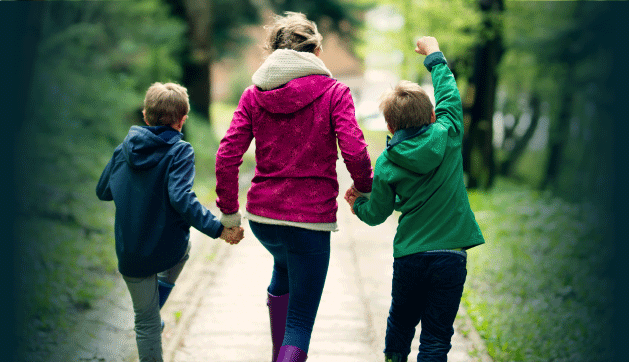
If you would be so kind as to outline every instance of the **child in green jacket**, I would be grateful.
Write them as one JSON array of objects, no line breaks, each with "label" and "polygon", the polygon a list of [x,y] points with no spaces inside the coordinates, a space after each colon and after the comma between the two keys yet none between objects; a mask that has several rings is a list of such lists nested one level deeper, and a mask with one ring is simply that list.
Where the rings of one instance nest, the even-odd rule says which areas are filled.
[{"label": "child in green jacket", "polygon": [[425,36],[417,42],[416,53],[427,55],[424,64],[431,73],[435,96],[436,106],[434,110],[426,92],[416,83],[402,81],[384,97],[380,106],[392,137],[387,139],[387,146],[376,162],[371,195],[367,197],[351,187],[344,196],[359,219],[370,225],[381,224],[395,210],[401,212],[394,242],[392,296],[385,340],[385,361],[407,361],[416,326],[422,321],[418,361],[446,361],[451,339],[454,332],[453,325],[458,309],[466,276],[466,249],[482,244],[484,240],[469,203],[463,175],[462,160],[463,120],[461,99],[453,76],[435,38]]}]

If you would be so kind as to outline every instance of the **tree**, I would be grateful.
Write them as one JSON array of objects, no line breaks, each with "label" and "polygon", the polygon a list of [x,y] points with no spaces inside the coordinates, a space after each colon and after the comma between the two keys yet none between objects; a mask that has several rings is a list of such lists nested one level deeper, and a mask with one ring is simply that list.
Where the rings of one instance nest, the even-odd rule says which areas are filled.
[{"label": "tree", "polygon": [[510,97],[519,97],[523,94],[530,98],[536,95],[540,100],[548,105],[550,122],[548,135],[547,158],[538,166],[544,172],[539,186],[571,200],[581,200],[585,197],[602,200],[600,196],[603,188],[610,187],[604,179],[610,168],[610,133],[608,115],[606,111],[613,96],[605,85],[612,76],[609,65],[612,64],[610,36],[595,36],[604,30],[614,34],[613,25],[608,21],[614,13],[613,7],[606,3],[572,2],[546,2],[538,3],[513,1],[508,5],[514,9],[510,13],[505,31],[508,36],[508,51],[501,67],[502,85]]},{"label": "tree", "polygon": [[302,12],[311,20],[316,22],[321,32],[332,32],[337,34],[351,44],[356,40],[355,31],[360,25],[359,13],[365,10],[366,6],[359,3],[355,3],[341,0],[327,0],[315,1],[293,0],[269,0],[267,3],[273,11],[280,14],[285,11]]},{"label": "tree", "polygon": [[201,115],[211,122],[210,110],[211,98],[211,67],[213,62],[219,59],[227,53],[231,46],[242,44],[245,39],[237,30],[244,25],[259,22],[259,8],[250,0],[165,0],[171,7],[172,14],[188,23],[188,40],[184,45],[184,49],[182,53],[183,74],[182,83],[188,90],[192,111]]},{"label": "tree", "polygon": [[[429,35],[437,38],[441,49],[446,54],[449,65],[458,64],[456,71],[464,77],[456,79],[460,89],[465,89],[466,79],[471,72],[468,59],[471,50],[477,42],[481,18],[475,0],[448,0],[426,1],[398,0],[378,1],[379,6],[386,5],[392,6],[404,19],[403,24],[399,29],[386,32],[383,36],[386,40],[370,47],[370,51],[385,51],[390,52],[392,48],[400,51],[402,55],[402,63],[398,71],[400,78],[420,82],[424,77],[425,73],[417,55],[414,51],[416,39],[422,36]],[[374,6],[372,2],[366,0],[366,5]],[[364,40],[372,42],[373,38]],[[368,32],[366,36],[372,35]]]},{"label": "tree", "polygon": [[483,19],[479,43],[476,48],[472,75],[470,79],[471,105],[466,111],[466,115],[469,119],[469,129],[464,140],[463,151],[463,159],[464,169],[468,175],[468,187],[486,189],[490,188],[493,184],[496,172],[493,142],[493,120],[498,79],[497,74],[498,65],[504,52],[502,36],[502,14],[504,10],[504,4],[502,0],[480,0],[479,5],[483,15]]},{"label": "tree", "polygon": [[508,145],[503,148],[506,153],[502,160],[498,160],[498,173],[503,176],[514,176],[514,167],[523,155],[537,128],[541,115],[541,103],[539,94],[533,93],[528,101],[527,107],[529,112],[530,118],[529,123],[521,136],[516,135],[516,130],[522,121],[523,115],[521,111],[518,117],[512,126],[504,129],[504,138],[503,145]]},{"label": "tree", "polygon": [[350,38],[353,28],[359,21],[350,11],[357,6],[341,1],[284,1],[272,0],[268,1],[240,0],[165,0],[171,7],[172,14],[186,21],[188,25],[188,38],[182,56],[184,72],[182,82],[188,88],[192,110],[211,121],[210,113],[211,95],[211,68],[213,63],[227,55],[237,54],[239,49],[249,41],[239,30],[246,25],[259,23],[261,11],[266,7],[278,12],[289,11],[300,11],[306,13],[310,19],[324,23],[323,29],[336,32]]}]

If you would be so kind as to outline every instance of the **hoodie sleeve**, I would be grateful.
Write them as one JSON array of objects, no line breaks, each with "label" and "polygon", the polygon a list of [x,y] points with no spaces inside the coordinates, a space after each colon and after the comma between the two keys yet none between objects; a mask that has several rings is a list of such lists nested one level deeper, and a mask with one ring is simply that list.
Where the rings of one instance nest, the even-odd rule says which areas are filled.
[{"label": "hoodie sleeve", "polygon": [[218,238],[221,234],[224,227],[216,217],[204,206],[201,203],[192,189],[195,172],[194,161],[194,152],[192,146],[188,143],[184,143],[184,145],[174,158],[168,174],[168,190],[171,206],[193,227],[205,234],[213,238]]},{"label": "hoodie sleeve", "polygon": [[217,199],[216,204],[223,214],[233,214],[239,211],[238,192],[238,180],[239,168],[243,161],[243,156],[249,147],[253,139],[253,135],[251,123],[251,119],[244,105],[249,98],[253,96],[250,90],[246,90],[242,96],[226,134],[220,142],[216,157],[215,169],[216,179],[216,189]]},{"label": "hoodie sleeve", "polygon": [[371,192],[373,176],[370,157],[367,150],[367,145],[364,139],[364,135],[359,127],[355,117],[355,110],[349,87],[343,86],[336,89],[332,99],[332,113],[331,117],[337,138],[342,157],[357,190],[363,193],[367,193]]},{"label": "hoodie sleeve", "polygon": [[97,184],[96,189],[96,194],[99,199],[103,201],[113,201],[113,196],[109,181],[110,181],[112,171],[116,156],[116,150],[114,154],[106,166],[101,175]]},{"label": "hoodie sleeve", "polygon": [[435,52],[428,55],[424,61],[424,65],[431,74],[434,90],[436,106],[435,109],[436,121],[442,124],[448,129],[454,131],[457,135],[462,136],[463,132],[463,115],[461,99],[454,76],[447,66],[447,62],[442,52]]},{"label": "hoodie sleeve", "polygon": [[[358,218],[362,221],[371,226],[378,225],[382,223],[393,213],[395,204],[395,191],[387,181],[385,177],[387,173],[385,170],[381,172],[375,172],[370,198],[362,197],[357,198],[354,204],[353,209]],[[381,156],[377,161],[376,170],[383,170],[382,162],[384,162]]]}]

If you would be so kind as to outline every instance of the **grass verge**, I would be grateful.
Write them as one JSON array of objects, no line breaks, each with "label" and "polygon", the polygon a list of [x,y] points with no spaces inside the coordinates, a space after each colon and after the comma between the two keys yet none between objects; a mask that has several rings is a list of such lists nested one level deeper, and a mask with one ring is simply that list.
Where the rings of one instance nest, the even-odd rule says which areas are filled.
[{"label": "grass verge", "polygon": [[505,180],[500,180],[491,192],[469,192],[470,202],[486,240],[486,244],[470,250],[468,264],[468,280],[462,301],[480,334],[486,343],[489,354],[497,361],[581,361],[608,360],[610,351],[609,340],[611,280],[605,272],[610,256],[610,250],[606,244],[605,225],[603,218],[593,206],[572,204]]},{"label": "grass verge", "polygon": [[113,204],[99,202],[95,194],[96,182],[114,147],[114,139],[122,137],[123,133],[118,134],[104,133],[95,128],[79,124],[55,124],[50,122],[42,121],[24,125],[17,162],[20,167],[16,175],[19,196],[19,207],[17,214],[16,233],[21,241],[17,249],[19,312],[18,319],[20,323],[18,334],[20,360],[45,361],[57,346],[63,345],[69,332],[78,321],[82,313],[90,308],[112,288],[117,277],[115,253],[113,241]]}]

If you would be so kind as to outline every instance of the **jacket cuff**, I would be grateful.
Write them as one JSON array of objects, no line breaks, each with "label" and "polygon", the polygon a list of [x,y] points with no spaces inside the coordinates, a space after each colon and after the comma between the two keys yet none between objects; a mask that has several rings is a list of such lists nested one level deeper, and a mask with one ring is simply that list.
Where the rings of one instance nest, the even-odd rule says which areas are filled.
[{"label": "jacket cuff", "polygon": [[424,64],[424,65],[429,72],[431,72],[433,67],[439,64],[447,64],[445,57],[441,51],[437,51],[439,52],[434,52],[425,57]]},{"label": "jacket cuff", "polygon": [[220,238],[220,237],[222,234],[225,227],[223,226],[225,225],[220,224],[218,228],[216,236],[214,237],[215,239]]},{"label": "jacket cuff", "polygon": [[229,214],[225,214],[221,213],[220,220],[220,221],[224,226],[228,228],[240,226],[241,224],[241,215],[240,211],[235,212],[237,213]]}]

